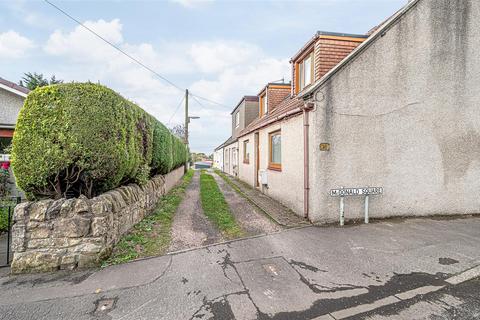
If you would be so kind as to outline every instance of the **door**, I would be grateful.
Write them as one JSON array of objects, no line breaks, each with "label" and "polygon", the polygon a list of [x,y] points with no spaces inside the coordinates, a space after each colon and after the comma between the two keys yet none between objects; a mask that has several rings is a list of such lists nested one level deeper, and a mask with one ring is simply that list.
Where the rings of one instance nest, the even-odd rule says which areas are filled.
[{"label": "door", "polygon": [[259,177],[260,157],[260,150],[259,133],[257,133],[259,132],[255,133],[254,141],[255,145],[255,171],[254,169],[255,175],[255,187],[259,187]]}]

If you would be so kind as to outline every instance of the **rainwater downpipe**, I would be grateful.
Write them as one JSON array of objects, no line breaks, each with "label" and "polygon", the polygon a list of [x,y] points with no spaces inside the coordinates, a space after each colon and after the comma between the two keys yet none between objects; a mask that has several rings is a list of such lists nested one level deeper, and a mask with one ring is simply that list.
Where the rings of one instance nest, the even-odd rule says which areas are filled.
[{"label": "rainwater downpipe", "polygon": [[303,109],[303,122],[304,150],[304,217],[309,221],[309,193],[310,189],[309,180],[309,113],[314,107],[314,102],[305,102]]}]

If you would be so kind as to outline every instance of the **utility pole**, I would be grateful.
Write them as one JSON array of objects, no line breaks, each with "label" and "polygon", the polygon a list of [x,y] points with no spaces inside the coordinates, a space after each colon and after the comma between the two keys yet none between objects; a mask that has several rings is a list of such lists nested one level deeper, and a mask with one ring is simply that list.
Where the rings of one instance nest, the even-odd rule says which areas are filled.
[{"label": "utility pole", "polygon": [[188,147],[189,141],[189,134],[188,130],[189,122],[188,106],[188,102],[189,94],[188,89],[186,89],[185,94],[185,123],[184,127],[185,139],[185,143]]}]

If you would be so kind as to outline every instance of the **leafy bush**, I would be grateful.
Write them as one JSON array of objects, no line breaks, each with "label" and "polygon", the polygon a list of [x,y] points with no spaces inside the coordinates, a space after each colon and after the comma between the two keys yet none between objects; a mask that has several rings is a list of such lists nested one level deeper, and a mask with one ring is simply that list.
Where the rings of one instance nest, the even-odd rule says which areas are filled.
[{"label": "leafy bush", "polygon": [[163,125],[135,104],[123,98],[112,90],[102,85],[89,83],[68,83],[48,86],[36,89],[29,94],[19,115],[12,148],[12,165],[18,186],[31,198],[77,196],[81,194],[91,197],[114,188],[120,185],[132,182],[143,184],[152,175],[158,173],[166,173],[186,162],[186,146],[177,138],[173,137]]},{"label": "leafy bush", "polygon": [[169,172],[173,169],[174,165],[173,160],[173,136],[167,128],[161,123],[157,122],[155,125],[153,135],[154,135],[153,144],[152,167],[156,169],[156,173],[164,174]]}]

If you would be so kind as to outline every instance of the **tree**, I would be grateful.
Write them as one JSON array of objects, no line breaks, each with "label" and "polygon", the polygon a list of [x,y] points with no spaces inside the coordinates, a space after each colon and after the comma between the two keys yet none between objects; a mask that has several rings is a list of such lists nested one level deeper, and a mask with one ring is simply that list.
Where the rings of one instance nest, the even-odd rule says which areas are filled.
[{"label": "tree", "polygon": [[180,124],[178,124],[171,128],[170,129],[171,133],[178,137],[179,138],[183,140],[185,139],[185,129],[184,125]]},{"label": "tree", "polygon": [[44,78],[43,74],[31,73],[29,72],[24,74],[24,76],[21,81],[20,79],[19,85],[23,86],[29,89],[29,90],[33,90],[37,88],[37,87],[41,87],[49,85],[63,83],[63,80],[60,80],[56,79],[55,75],[51,75],[53,76],[49,80],[45,78]]}]

